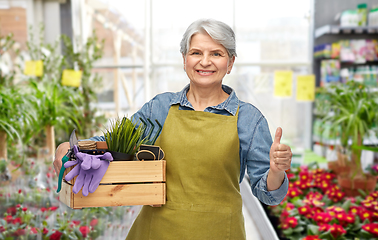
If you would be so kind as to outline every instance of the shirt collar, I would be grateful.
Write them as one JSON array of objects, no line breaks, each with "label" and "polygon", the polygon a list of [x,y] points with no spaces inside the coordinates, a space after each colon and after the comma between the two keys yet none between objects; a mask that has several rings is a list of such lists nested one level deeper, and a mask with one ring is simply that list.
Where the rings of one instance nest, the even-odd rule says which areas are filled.
[{"label": "shirt collar", "polygon": [[[222,84],[222,88],[229,96],[225,101],[215,106],[213,106],[209,107],[214,109],[221,110],[225,110],[229,112],[231,114],[235,116],[239,105],[239,100],[236,95],[235,91],[230,87]],[[175,95],[172,99],[170,103],[170,105],[179,104],[182,106],[188,107],[193,109],[192,105],[191,104],[188,100],[186,95],[190,87],[190,84],[188,84],[179,92],[175,93]]]}]

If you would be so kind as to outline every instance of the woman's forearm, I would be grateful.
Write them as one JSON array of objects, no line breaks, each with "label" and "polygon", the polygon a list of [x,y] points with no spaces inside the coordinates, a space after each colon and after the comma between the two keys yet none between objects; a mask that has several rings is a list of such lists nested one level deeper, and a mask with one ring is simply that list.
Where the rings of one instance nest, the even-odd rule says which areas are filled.
[{"label": "woman's forearm", "polygon": [[285,172],[284,171],[274,172],[270,170],[267,177],[267,190],[270,191],[277,190],[281,186],[284,181],[285,176]]}]

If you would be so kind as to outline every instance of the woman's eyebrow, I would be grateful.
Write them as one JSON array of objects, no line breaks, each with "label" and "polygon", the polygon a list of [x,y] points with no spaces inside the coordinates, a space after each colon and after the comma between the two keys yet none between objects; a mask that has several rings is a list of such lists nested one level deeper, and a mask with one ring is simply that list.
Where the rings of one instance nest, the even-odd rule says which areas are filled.
[{"label": "woman's eyebrow", "polygon": [[[222,49],[218,48],[216,49],[210,50],[210,52],[224,52]],[[194,48],[190,48],[189,51],[204,51],[198,48],[194,47],[192,47]]]}]

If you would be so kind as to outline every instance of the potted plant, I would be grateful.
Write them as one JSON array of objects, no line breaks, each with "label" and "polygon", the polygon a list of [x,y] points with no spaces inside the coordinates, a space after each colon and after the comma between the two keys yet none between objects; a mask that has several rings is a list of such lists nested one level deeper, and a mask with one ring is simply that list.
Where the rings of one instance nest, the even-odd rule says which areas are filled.
[{"label": "potted plant", "polygon": [[104,131],[104,135],[108,150],[112,155],[115,160],[133,160],[135,154],[139,148],[142,143],[143,145],[146,141],[146,139],[142,137],[145,130],[145,127],[141,124],[136,129],[136,125],[129,119],[125,117],[121,118],[118,117],[110,122],[110,127]]},{"label": "potted plant", "polygon": [[[332,129],[340,128],[339,136],[340,140],[340,152],[348,156],[347,161],[341,161],[350,167],[350,172],[343,175],[339,175],[338,179],[340,185],[348,195],[359,195],[358,189],[361,188],[364,190],[373,190],[377,179],[364,172],[361,165],[361,153],[363,146],[363,139],[373,132],[377,135],[378,131],[374,124],[378,121],[378,96],[377,92],[365,87],[361,82],[350,81],[345,84],[334,85],[329,88],[326,94],[329,96],[329,103],[332,110],[327,116],[323,118],[324,123],[328,121],[332,123]],[[373,181],[370,188],[367,181]],[[347,185],[351,185],[348,190]],[[362,185],[358,185],[360,182]]]}]

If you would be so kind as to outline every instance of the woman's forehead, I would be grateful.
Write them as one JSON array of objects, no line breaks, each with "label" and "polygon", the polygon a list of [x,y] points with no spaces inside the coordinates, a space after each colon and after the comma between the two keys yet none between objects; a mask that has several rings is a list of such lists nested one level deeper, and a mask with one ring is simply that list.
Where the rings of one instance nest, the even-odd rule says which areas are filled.
[{"label": "woman's forehead", "polygon": [[193,35],[190,41],[189,50],[193,48],[216,48],[223,51],[226,50],[223,45],[222,45],[214,40],[209,34],[205,33],[197,33]]}]

